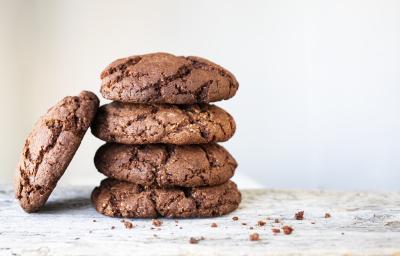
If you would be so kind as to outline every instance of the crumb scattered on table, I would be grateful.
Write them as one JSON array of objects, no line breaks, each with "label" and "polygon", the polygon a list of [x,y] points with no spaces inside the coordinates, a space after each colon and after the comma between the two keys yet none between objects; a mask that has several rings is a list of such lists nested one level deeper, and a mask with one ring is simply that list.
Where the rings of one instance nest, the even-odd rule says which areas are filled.
[{"label": "crumb scattered on table", "polygon": [[111,226],[112,231],[114,228],[115,230],[115,226]]},{"label": "crumb scattered on table", "polygon": [[121,222],[124,224],[125,228],[130,229],[134,228],[133,227],[133,223],[127,220],[122,220]]},{"label": "crumb scattered on table", "polygon": [[162,221],[161,221],[157,219],[153,219],[152,222],[153,225],[157,227],[160,227],[162,225]]},{"label": "crumb scattered on table", "polygon": [[213,223],[212,222],[211,227],[215,228],[219,226],[215,223]]},{"label": "crumb scattered on table", "polygon": [[232,220],[236,221],[240,219],[236,216],[235,216],[231,218],[233,219]]},{"label": "crumb scattered on table", "polygon": [[199,242],[200,241],[206,239],[203,237],[198,238],[190,237],[189,243],[192,244],[198,244]]},{"label": "crumb scattered on table", "polygon": [[260,240],[260,237],[258,233],[252,233],[251,235],[250,233],[249,240],[252,241],[256,241]]},{"label": "crumb scattered on table", "polygon": [[271,229],[274,234],[280,233],[280,229],[278,228],[273,228]]},{"label": "crumb scattered on table", "polygon": [[259,220],[257,224],[260,226],[265,226],[266,222],[261,220]]},{"label": "crumb scattered on table", "polygon": [[288,226],[283,226],[282,229],[284,233],[284,234],[289,235],[293,232],[294,229],[292,227]]},{"label": "crumb scattered on table", "polygon": [[274,222],[276,223],[280,223],[280,220],[276,218],[275,218]]},{"label": "crumb scattered on table", "polygon": [[331,214],[329,213],[325,213],[325,216],[323,217],[327,218],[331,218]]},{"label": "crumb scattered on table", "polygon": [[300,211],[296,213],[295,214],[295,219],[298,220],[303,220],[304,218],[304,211]]}]

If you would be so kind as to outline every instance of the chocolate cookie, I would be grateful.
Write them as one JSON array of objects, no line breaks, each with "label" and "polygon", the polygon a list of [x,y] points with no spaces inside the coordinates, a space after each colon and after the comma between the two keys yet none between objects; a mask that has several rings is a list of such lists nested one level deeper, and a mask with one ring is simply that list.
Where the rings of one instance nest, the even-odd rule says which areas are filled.
[{"label": "chocolate cookie", "polygon": [[189,145],[183,146],[158,144],[148,145],[125,145],[113,143],[107,143],[98,149],[94,161],[97,169],[106,176],[120,180],[147,186],[154,185],[161,187],[168,187],[175,186],[190,187],[209,186],[218,185],[226,182],[232,177],[237,166],[235,159],[223,147],[216,144]]},{"label": "chocolate cookie", "polygon": [[154,143],[177,144],[196,144],[226,141],[235,133],[235,123],[232,117],[226,112],[220,108],[214,105],[202,104],[192,105],[134,104],[115,102],[101,106],[92,125],[92,133],[97,137],[108,142],[116,142],[124,144],[145,144]]},{"label": "chocolate cookie", "polygon": [[158,103],[181,104],[208,103],[230,98],[234,96],[239,86],[233,74],[220,66],[205,59],[191,56],[187,57],[180,56],[176,56],[166,53],[152,53],[154,54],[138,55],[116,60],[107,67],[101,74],[102,83],[101,88],[101,93],[104,98],[117,101],[135,103]]},{"label": "chocolate cookie", "polygon": [[86,131],[89,127],[99,105],[99,101],[95,94],[86,91],[82,91],[79,96],[71,97],[66,97],[49,110],[36,124],[34,128],[26,139],[22,154],[16,169],[15,186],[15,194],[25,212],[33,212],[39,210],[45,203],[73,157]]},{"label": "chocolate cookie", "polygon": [[237,208],[241,200],[241,195],[235,183],[229,181],[221,185],[211,187],[189,188],[174,188],[166,189],[151,187],[145,187],[132,183],[111,179],[109,178],[102,181],[100,186],[94,189],[92,193],[92,201],[97,211],[105,215],[115,217],[138,218],[153,218],[159,216],[179,218],[220,216],[231,212]]}]

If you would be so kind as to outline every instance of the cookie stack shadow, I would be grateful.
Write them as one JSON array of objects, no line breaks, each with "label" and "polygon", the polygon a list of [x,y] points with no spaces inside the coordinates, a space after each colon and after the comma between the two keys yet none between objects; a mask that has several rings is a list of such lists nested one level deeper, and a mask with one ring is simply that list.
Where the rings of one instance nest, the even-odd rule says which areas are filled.
[{"label": "cookie stack shadow", "polygon": [[234,97],[239,84],[231,73],[217,64],[198,57],[182,57],[164,53],[155,53],[144,55],[134,56],[114,61],[101,74],[102,83],[101,90],[102,97],[114,101],[100,107],[92,124],[91,131],[97,137],[107,142],[96,151],[94,160],[96,168],[107,177],[92,191],[92,201],[97,211],[107,216],[135,218],[152,218],[160,216],[177,218],[184,217],[211,217],[226,214],[236,209],[241,201],[241,195],[236,186],[230,179],[234,174],[237,163],[227,150],[217,143],[226,141],[232,137],[236,128],[234,120],[231,115],[222,109],[209,103]]}]

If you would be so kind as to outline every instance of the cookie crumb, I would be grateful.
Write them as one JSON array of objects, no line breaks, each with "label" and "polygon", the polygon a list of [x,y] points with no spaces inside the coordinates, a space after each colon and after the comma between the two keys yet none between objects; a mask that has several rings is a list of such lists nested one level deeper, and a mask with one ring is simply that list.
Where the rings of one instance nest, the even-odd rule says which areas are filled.
[{"label": "cookie crumb", "polygon": [[341,235],[344,235],[344,232],[342,232]]},{"label": "cookie crumb", "polygon": [[265,226],[266,222],[261,220],[260,221],[259,220],[257,224],[260,226]]},{"label": "cookie crumb", "polygon": [[274,234],[280,233],[280,229],[278,228],[273,228],[271,229]]},{"label": "cookie crumb", "polygon": [[251,230],[255,229],[251,226],[251,227],[248,228]]},{"label": "cookie crumb", "polygon": [[157,227],[160,227],[162,225],[162,221],[161,221],[157,219],[153,219],[152,222],[153,225]]},{"label": "cookie crumb", "polygon": [[331,218],[331,214],[329,213],[325,213],[324,219],[325,218]]},{"label": "cookie crumb", "polygon": [[250,233],[249,240],[252,241],[256,241],[260,240],[259,234],[257,233],[252,233],[251,235]]},{"label": "cookie crumb", "polygon": [[129,229],[133,228],[133,226],[132,222],[124,222],[125,228]]},{"label": "cookie crumb", "polygon": [[245,226],[246,225],[248,224],[246,223],[240,223]]},{"label": "cookie crumb", "polygon": [[215,228],[219,226],[215,223],[213,223],[212,222],[211,227]]},{"label": "cookie crumb", "polygon": [[274,222],[276,223],[280,223],[280,220],[276,218],[275,218]]},{"label": "cookie crumb", "polygon": [[125,228],[130,229],[134,228],[133,227],[133,223],[127,220],[123,220],[122,223],[124,224]]},{"label": "cookie crumb", "polygon": [[111,226],[112,231],[114,228],[115,230],[115,226]]},{"label": "cookie crumb", "polygon": [[190,237],[189,243],[192,244],[198,244],[199,242],[200,241],[206,239],[203,237],[198,238]]},{"label": "cookie crumb", "polygon": [[181,227],[179,227],[179,229],[184,229]]},{"label": "cookie crumb", "polygon": [[293,232],[294,229],[292,227],[288,226],[283,226],[282,229],[284,233],[284,234],[289,235]]},{"label": "cookie crumb", "polygon": [[155,234],[153,234],[153,237],[157,238],[158,236]]},{"label": "cookie crumb", "polygon": [[98,222],[94,219],[91,221],[96,222]]},{"label": "cookie crumb", "polygon": [[304,218],[304,211],[300,211],[296,213],[295,214],[295,219],[298,220],[303,220]]},{"label": "cookie crumb", "polygon": [[233,217],[232,218],[233,221],[238,221],[240,219],[236,216],[235,216]]},{"label": "cookie crumb", "polygon": [[315,224],[314,220],[313,222],[312,220],[311,224]]}]

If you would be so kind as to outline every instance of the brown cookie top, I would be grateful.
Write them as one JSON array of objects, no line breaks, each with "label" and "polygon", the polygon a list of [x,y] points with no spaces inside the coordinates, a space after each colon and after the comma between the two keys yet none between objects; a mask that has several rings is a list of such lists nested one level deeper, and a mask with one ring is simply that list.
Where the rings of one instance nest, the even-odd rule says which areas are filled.
[{"label": "brown cookie top", "polygon": [[220,216],[229,213],[236,209],[241,201],[241,195],[235,183],[229,181],[221,185],[210,187],[188,188],[172,188],[166,189],[151,187],[145,187],[132,183],[107,178],[101,182],[100,186],[94,189],[92,193],[92,201],[97,211],[105,215],[114,217],[137,218],[153,218],[159,216],[179,218]]},{"label": "brown cookie top", "polygon": [[134,104],[113,102],[100,107],[93,123],[91,131],[97,137],[108,142],[117,142],[123,144],[151,144],[155,143],[176,144],[198,144],[225,141],[232,137],[235,131],[235,123],[233,118],[226,112],[222,109],[214,105],[203,104],[189,105],[144,104]]},{"label": "brown cookie top", "polygon": [[151,53],[153,54],[138,55],[116,60],[109,65],[101,74],[102,83],[101,88],[101,93],[104,98],[117,101],[135,103],[157,103],[184,104],[205,103],[228,99],[234,96],[239,86],[233,74],[220,66],[212,62],[202,58],[191,56],[187,57],[174,55],[166,53]]},{"label": "brown cookie top", "polygon": [[99,101],[95,94],[87,91],[82,91],[79,96],[70,97],[66,97],[49,110],[45,115],[40,118],[27,138],[18,164],[16,169],[15,184],[15,194],[25,212],[34,212],[44,205],[58,181],[63,174],[75,153],[86,131],[90,125],[99,105]]},{"label": "brown cookie top", "polygon": [[209,186],[218,185],[226,182],[232,177],[237,166],[235,159],[222,146],[215,144],[187,145],[182,146],[174,145],[157,144],[149,145],[127,145],[112,143],[107,143],[97,150],[94,161],[97,169],[106,176],[119,180],[126,181],[146,186],[153,185],[161,187],[168,187],[175,186],[190,187]]}]

